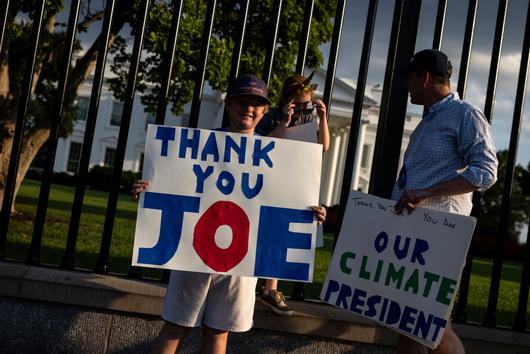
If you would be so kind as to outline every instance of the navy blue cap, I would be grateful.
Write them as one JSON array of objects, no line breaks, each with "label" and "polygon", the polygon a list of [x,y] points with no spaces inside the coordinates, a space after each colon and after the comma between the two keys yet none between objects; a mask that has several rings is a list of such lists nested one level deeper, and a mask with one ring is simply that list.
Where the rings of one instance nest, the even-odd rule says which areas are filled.
[{"label": "navy blue cap", "polygon": [[427,49],[418,52],[411,58],[407,66],[407,72],[421,72],[426,71],[433,75],[449,78],[451,77],[453,67],[446,54],[438,50],[434,49]]},{"label": "navy blue cap", "polygon": [[266,104],[271,105],[272,103],[268,97],[268,88],[266,83],[261,79],[253,75],[242,75],[238,77],[229,85],[226,98],[230,98],[238,96],[249,95],[257,97],[261,99]]}]

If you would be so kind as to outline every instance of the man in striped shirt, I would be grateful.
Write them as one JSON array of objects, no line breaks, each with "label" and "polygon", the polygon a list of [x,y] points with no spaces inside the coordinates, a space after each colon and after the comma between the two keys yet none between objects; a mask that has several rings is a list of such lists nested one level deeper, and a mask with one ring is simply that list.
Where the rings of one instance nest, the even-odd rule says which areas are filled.
[{"label": "man in striped shirt", "polygon": [[[401,169],[392,194],[392,199],[397,200],[395,209],[399,214],[406,210],[410,213],[418,206],[441,210],[454,213],[469,215],[472,208],[472,192],[486,190],[495,183],[498,163],[489,124],[483,113],[475,106],[460,99],[457,92],[452,93],[449,79],[452,73],[452,66],[445,53],[432,49],[417,52],[408,63],[407,74],[407,86],[412,103],[424,106],[425,115],[412,134],[406,151]],[[449,324],[435,353],[465,353],[464,346]],[[398,353],[427,353],[426,348],[405,336],[399,336]]]}]

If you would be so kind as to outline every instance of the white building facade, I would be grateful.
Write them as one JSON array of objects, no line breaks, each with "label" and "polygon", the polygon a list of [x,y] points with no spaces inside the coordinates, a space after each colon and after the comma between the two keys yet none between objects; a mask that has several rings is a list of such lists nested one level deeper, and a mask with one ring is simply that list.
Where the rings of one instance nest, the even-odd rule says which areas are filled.
[{"label": "white building facade", "polygon": [[[323,157],[321,189],[321,203],[330,207],[339,203],[352,115],[353,102],[355,95],[355,82],[347,79],[336,78],[329,115],[330,147]],[[379,84],[366,87],[363,105],[362,118],[354,164],[354,171],[350,187],[367,193],[374,148],[382,89]],[[123,107],[123,103],[116,100],[105,84],[102,89],[89,166],[90,168],[96,165],[110,166],[114,164]],[[87,80],[79,91],[77,102],[79,119],[74,125],[73,131],[67,138],[59,139],[54,167],[55,172],[76,173],[79,164],[92,85],[91,80]],[[137,94],[133,107],[123,169],[137,172],[142,170],[146,131],[147,125],[154,122],[154,115],[145,112]],[[199,128],[209,128],[221,126],[224,107],[224,95],[206,85],[200,109]],[[410,134],[422,117],[409,114],[406,118],[402,147],[401,158],[408,141]],[[191,105],[187,104],[181,117],[176,117],[168,111],[165,122],[166,125],[187,126]],[[315,74],[313,81],[324,86],[326,71],[319,70]]]}]

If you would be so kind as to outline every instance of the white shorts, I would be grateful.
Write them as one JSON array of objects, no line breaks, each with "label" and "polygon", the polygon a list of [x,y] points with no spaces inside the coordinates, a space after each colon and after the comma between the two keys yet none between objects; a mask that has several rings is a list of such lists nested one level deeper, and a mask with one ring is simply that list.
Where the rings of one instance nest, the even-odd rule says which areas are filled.
[{"label": "white shorts", "polygon": [[168,285],[162,314],[162,318],[168,322],[187,327],[196,327],[205,325],[211,328],[233,332],[246,332],[252,327],[255,301],[255,291],[257,278],[179,271],[172,270]]}]

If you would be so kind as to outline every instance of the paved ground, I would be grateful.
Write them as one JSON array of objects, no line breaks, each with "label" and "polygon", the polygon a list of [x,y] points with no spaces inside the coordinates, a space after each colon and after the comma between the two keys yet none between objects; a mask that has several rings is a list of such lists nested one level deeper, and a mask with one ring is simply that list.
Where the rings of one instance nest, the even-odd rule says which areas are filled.
[{"label": "paved ground", "polygon": [[[14,353],[145,353],[149,351],[162,323],[158,318],[97,310],[87,309],[71,306],[29,301],[0,297],[0,353]],[[290,334],[256,329],[242,334],[231,334],[227,352],[234,353],[364,353],[394,353],[394,348],[363,344],[354,344],[308,336]],[[183,344],[180,353],[198,353],[201,332],[194,330]]]}]

